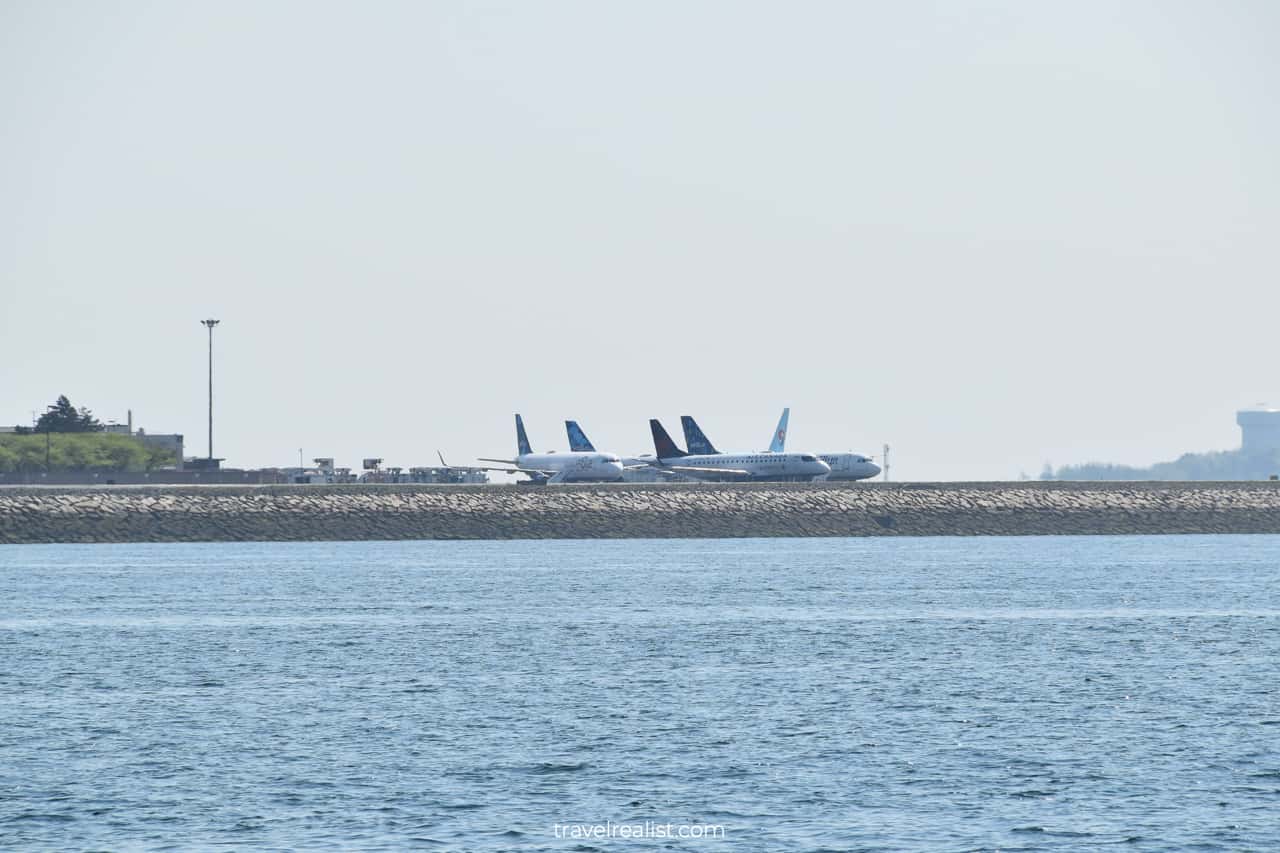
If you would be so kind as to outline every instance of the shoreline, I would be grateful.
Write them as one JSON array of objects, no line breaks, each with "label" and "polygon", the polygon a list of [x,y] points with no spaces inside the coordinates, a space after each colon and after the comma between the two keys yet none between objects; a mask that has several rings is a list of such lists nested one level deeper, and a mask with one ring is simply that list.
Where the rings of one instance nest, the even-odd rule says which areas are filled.
[{"label": "shoreline", "polygon": [[969,483],[643,484],[594,484],[535,487],[508,485],[334,485],[0,486],[0,544],[124,542],[413,540],[418,539],[543,539],[692,538],[1280,533],[1280,482],[1096,482],[1030,481]]}]

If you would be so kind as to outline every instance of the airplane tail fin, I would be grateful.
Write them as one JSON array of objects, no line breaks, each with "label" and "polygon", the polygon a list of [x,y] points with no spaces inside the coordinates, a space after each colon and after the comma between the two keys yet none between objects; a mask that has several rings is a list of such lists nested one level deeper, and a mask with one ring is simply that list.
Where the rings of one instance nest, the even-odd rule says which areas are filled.
[{"label": "airplane tail fin", "polygon": [[595,448],[592,444],[576,421],[570,420],[566,420],[565,425],[569,443],[570,451],[575,452],[594,452]]},{"label": "airplane tail fin", "polygon": [[779,453],[784,452],[789,418],[789,408],[784,408],[781,417],[770,444],[769,451],[775,453]]},{"label": "airplane tail fin", "polygon": [[532,453],[521,415],[516,413],[515,417],[518,451],[521,456]]},{"label": "airplane tail fin", "polygon": [[719,454],[692,417],[685,415],[680,417],[687,447],[691,454]]},{"label": "airplane tail fin", "polygon": [[657,419],[650,419],[650,425],[655,447],[655,453],[658,460],[683,457],[689,455],[678,448]]}]

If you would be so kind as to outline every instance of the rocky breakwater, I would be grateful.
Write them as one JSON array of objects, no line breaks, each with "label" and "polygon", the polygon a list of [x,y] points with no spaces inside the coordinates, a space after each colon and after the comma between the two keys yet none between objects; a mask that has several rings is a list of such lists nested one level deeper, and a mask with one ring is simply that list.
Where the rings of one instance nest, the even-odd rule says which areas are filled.
[{"label": "rocky breakwater", "polygon": [[507,486],[204,486],[58,488],[0,487],[0,543],[305,540],[843,536],[1213,533],[1280,533],[1280,484],[1270,483],[1029,483],[588,485],[539,488]]}]

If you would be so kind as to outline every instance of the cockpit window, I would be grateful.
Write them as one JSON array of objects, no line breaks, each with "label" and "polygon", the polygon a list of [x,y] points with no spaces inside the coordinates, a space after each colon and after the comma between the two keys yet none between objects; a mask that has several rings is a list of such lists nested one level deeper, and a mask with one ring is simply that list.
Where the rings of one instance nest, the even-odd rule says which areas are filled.
[{"label": "cockpit window", "polygon": [[813,462],[817,461],[815,457],[810,455],[802,455],[802,462]]}]

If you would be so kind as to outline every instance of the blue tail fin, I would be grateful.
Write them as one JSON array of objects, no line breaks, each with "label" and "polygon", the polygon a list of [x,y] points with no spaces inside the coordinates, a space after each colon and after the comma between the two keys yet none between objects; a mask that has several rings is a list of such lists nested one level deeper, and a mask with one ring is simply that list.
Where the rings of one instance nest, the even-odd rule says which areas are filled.
[{"label": "blue tail fin", "polygon": [[652,418],[650,422],[655,448],[655,453],[658,459],[677,458],[688,455],[677,447],[658,420]]},{"label": "blue tail fin", "polygon": [[521,415],[517,413],[515,417],[518,451],[521,456],[532,453]]},{"label": "blue tail fin", "polygon": [[769,451],[775,453],[780,453],[784,452],[789,416],[789,408],[784,408],[781,417],[770,444]]},{"label": "blue tail fin", "polygon": [[692,417],[685,415],[680,418],[689,453],[698,455],[719,453],[710,442]]},{"label": "blue tail fin", "polygon": [[568,436],[570,451],[575,452],[596,452],[594,447],[576,421],[568,420],[565,423],[566,431]]}]

